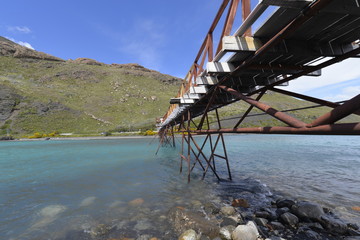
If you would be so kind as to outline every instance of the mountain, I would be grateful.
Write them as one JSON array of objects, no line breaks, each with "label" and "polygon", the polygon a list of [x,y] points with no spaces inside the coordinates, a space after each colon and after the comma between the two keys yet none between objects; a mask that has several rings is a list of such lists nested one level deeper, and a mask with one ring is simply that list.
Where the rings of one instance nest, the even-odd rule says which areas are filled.
[{"label": "mountain", "polygon": [[19,45],[7,39],[0,37],[0,136],[9,133],[15,136],[29,135],[35,132],[49,133],[56,131],[64,133],[97,133],[113,130],[125,130],[152,129],[156,118],[162,116],[166,111],[169,105],[169,99],[177,92],[181,79],[145,68],[137,64],[104,64],[91,59],[83,58],[66,61],[48,54],[35,51]]}]

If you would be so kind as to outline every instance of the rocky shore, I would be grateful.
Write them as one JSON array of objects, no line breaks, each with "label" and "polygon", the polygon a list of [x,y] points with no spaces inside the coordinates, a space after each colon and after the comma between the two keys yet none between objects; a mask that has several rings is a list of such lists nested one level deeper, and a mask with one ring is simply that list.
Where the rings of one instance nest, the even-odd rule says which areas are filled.
[{"label": "rocky shore", "polygon": [[169,240],[340,240],[360,240],[359,225],[345,221],[336,216],[331,209],[325,208],[316,203],[285,198],[278,196],[260,194],[243,191],[234,197],[228,196],[224,199],[208,199],[192,200],[188,203],[174,202],[174,206],[166,212],[145,207],[144,199],[139,198],[127,203],[127,207],[133,210],[126,212],[127,217],[120,220],[116,220],[111,224],[99,224],[95,226],[89,226],[81,231],[75,231],[68,233],[65,239],[90,240],[158,240],[162,239]]}]

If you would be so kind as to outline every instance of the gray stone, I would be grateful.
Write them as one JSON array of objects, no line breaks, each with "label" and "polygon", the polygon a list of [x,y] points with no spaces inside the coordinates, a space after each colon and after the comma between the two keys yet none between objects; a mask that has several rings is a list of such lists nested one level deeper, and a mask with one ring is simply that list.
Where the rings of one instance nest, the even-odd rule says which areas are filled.
[{"label": "gray stone", "polygon": [[257,228],[254,222],[250,221],[245,225],[241,225],[237,226],[233,232],[232,231],[232,235],[231,235],[233,240],[257,240],[259,233]]},{"label": "gray stone", "polygon": [[226,217],[224,218],[223,219],[223,220],[220,225],[222,227],[229,226],[229,225],[233,226],[237,226],[237,223],[234,219]]},{"label": "gray stone", "polygon": [[151,236],[149,235],[143,235],[139,236],[136,240],[147,240],[151,239]]},{"label": "gray stone", "polygon": [[219,235],[222,240],[232,240],[232,239],[231,235],[234,230],[235,230],[235,226],[228,226],[220,228]]},{"label": "gray stone", "polygon": [[255,216],[259,218],[271,219],[269,218],[271,218],[271,214],[269,212],[265,211],[259,211],[255,213]]},{"label": "gray stone", "polygon": [[291,212],[301,219],[309,219],[319,221],[321,220],[321,216],[325,214],[322,208],[317,204],[309,202],[298,202],[291,207]]},{"label": "gray stone", "polygon": [[311,239],[314,240],[321,240],[322,238],[317,232],[310,230],[309,230],[305,232],[305,235]]},{"label": "gray stone", "polygon": [[266,227],[267,223],[268,225],[268,220],[263,218],[255,218],[255,223],[259,226]]},{"label": "gray stone", "polygon": [[176,232],[180,234],[189,229],[194,229],[195,231],[203,233],[205,235],[210,236],[208,237],[213,238],[217,236],[219,231],[219,227],[209,220],[206,219],[205,216],[199,213],[195,212],[187,211],[186,209],[175,207],[170,210],[168,214],[168,218],[172,223]]},{"label": "gray stone", "polygon": [[333,217],[326,215],[325,215],[321,217],[321,221],[320,222],[324,228],[332,233],[339,234],[344,234],[348,232],[347,224],[342,221],[343,220],[333,218]]},{"label": "gray stone", "polygon": [[230,206],[223,206],[222,208],[221,206],[220,212],[224,214],[225,215],[231,215],[235,213],[236,211],[234,207]]},{"label": "gray stone", "polygon": [[199,240],[199,238],[196,232],[197,231],[192,230],[194,229],[190,229],[182,233],[178,239],[179,240]]},{"label": "gray stone", "polygon": [[280,216],[281,221],[286,224],[291,226],[294,227],[299,223],[299,221],[298,217],[293,214],[292,214],[288,212],[285,213]]},{"label": "gray stone", "polygon": [[284,225],[279,222],[275,221],[273,221],[270,223],[273,229],[275,230],[279,230],[281,231],[285,229]]},{"label": "gray stone", "polygon": [[276,210],[276,214],[279,216],[280,216],[285,213],[290,211],[290,209],[286,207],[282,207],[284,208],[279,208]]},{"label": "gray stone", "polygon": [[351,237],[347,237],[343,240],[360,240],[360,236],[352,236]]},{"label": "gray stone", "polygon": [[276,206],[279,208],[283,208],[285,207],[290,209],[295,203],[295,201],[288,199],[281,199],[276,202]]},{"label": "gray stone", "polygon": [[206,203],[204,205],[204,211],[209,214],[218,214],[220,211],[220,209],[214,204],[210,202]]}]

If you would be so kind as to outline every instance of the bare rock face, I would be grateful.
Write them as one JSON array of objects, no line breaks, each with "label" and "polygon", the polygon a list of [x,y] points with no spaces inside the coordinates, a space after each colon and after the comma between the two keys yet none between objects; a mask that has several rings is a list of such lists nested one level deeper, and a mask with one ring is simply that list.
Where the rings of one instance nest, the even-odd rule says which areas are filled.
[{"label": "bare rock face", "polygon": [[183,233],[185,231],[189,229],[192,229],[196,231],[196,232],[200,232],[207,236],[211,237],[209,238],[216,238],[219,232],[219,227],[216,225],[211,221],[206,219],[201,213],[191,212],[186,210],[186,209],[179,207],[175,207],[170,210],[168,214],[169,218],[173,225],[175,230],[179,233]]},{"label": "bare rock face", "polygon": [[1,37],[0,38],[0,56],[9,56],[17,58],[26,58],[37,59],[55,61],[65,61],[61,59],[51,55],[41,52],[36,51],[20,45],[13,42],[5,38]]},{"label": "bare rock face", "polygon": [[7,120],[11,115],[14,109],[14,108],[20,99],[21,97],[18,95],[12,92],[12,90],[2,85],[0,85],[0,123],[3,121]]}]

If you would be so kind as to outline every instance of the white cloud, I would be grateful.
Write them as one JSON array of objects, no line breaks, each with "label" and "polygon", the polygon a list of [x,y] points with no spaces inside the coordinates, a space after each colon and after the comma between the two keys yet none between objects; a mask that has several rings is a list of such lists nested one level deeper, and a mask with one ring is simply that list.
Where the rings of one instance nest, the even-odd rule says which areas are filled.
[{"label": "white cloud", "polygon": [[356,86],[347,87],[342,89],[335,95],[330,95],[323,98],[330,100],[331,101],[341,101],[348,100],[359,94],[360,94],[360,85]]},{"label": "white cloud", "polygon": [[30,49],[35,50],[31,45],[30,43],[21,41],[18,41],[14,39],[9,37],[4,37],[8,39],[9,39],[9,40],[14,42],[22,46],[26,47]]},{"label": "white cloud", "polygon": [[33,32],[30,30],[31,29],[25,26],[9,26],[7,27],[8,31],[16,33],[22,33],[27,34]]},{"label": "white cloud", "polygon": [[322,69],[322,75],[319,77],[302,77],[296,80],[290,81],[289,86],[285,88],[286,90],[299,92],[304,93],[311,90],[339,83],[351,80],[360,79],[360,72],[358,68],[360,65],[360,59],[355,58],[353,59],[349,59],[326,68]]}]

